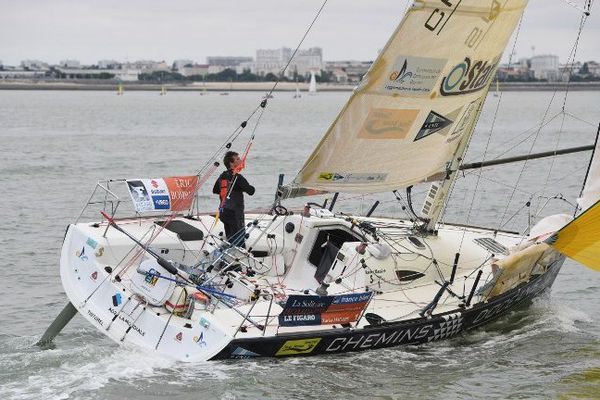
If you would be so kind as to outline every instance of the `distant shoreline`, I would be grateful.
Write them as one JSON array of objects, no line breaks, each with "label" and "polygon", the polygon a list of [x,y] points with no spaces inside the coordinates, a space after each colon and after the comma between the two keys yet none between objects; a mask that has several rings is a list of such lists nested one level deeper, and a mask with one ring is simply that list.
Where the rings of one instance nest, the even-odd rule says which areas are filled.
[{"label": "distant shoreline", "polygon": [[[3,80],[0,84],[0,90],[61,90],[84,91],[117,91],[118,82],[92,81],[67,81]],[[275,82],[206,82],[206,84],[197,82],[182,84],[174,83],[164,84],[165,90],[170,91],[193,92],[219,92],[254,91],[269,92]],[[564,91],[567,87],[566,83],[513,82],[512,82],[499,83],[499,91]],[[127,82],[121,82],[124,91],[160,91],[163,85],[155,83]],[[596,82],[574,82],[569,85],[569,91],[600,91],[600,81]],[[322,92],[343,92],[352,91],[356,86],[349,85],[322,83],[318,85],[318,90]],[[293,92],[298,87],[301,92],[306,92],[308,88],[307,83],[280,82],[275,91],[280,92]],[[494,86],[489,90],[494,92]]]}]

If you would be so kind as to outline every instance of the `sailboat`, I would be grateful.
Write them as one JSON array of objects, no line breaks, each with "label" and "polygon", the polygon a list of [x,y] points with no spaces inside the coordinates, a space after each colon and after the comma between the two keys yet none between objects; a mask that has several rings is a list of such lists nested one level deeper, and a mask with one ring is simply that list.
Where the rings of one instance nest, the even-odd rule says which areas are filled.
[{"label": "sailboat", "polygon": [[206,87],[206,80],[204,77],[203,82],[202,89],[200,91],[200,95],[203,96],[208,94]]},{"label": "sailboat", "polygon": [[315,95],[317,92],[316,79],[314,71],[311,71],[311,75],[308,92],[310,96],[311,95]]},{"label": "sailboat", "polygon": [[122,83],[119,83],[117,87],[117,95],[123,95],[124,93],[124,89]]},{"label": "sailboat", "polygon": [[496,75],[495,86],[495,90],[493,94],[494,97],[498,97],[499,93],[499,80],[497,76]]},{"label": "sailboat", "polygon": [[[68,226],[61,252],[60,275],[69,302],[39,342],[50,341],[77,312],[110,339],[183,361],[331,354],[429,342],[450,338],[489,322],[550,289],[567,256],[600,271],[600,190],[600,161],[592,161],[577,218],[559,214],[539,220],[527,234],[440,222],[440,216],[459,171],[477,167],[462,162],[503,51],[528,1],[512,0],[484,5],[478,0],[435,4],[416,1],[293,181],[280,185],[268,213],[246,215],[246,228],[226,239],[217,214],[198,213],[198,190],[205,182],[214,180],[221,149],[231,147],[231,136],[196,175],[99,181],[85,208],[102,207],[99,221],[76,221]],[[398,193],[405,188],[411,217],[375,217],[376,203],[366,215],[347,215],[334,212],[338,193]],[[289,198],[334,193],[329,205],[308,201],[303,209],[292,211],[285,206]],[[414,212],[410,195],[413,185],[431,185],[420,215]],[[121,213],[127,198],[131,198],[133,213]],[[258,109],[267,107],[267,100],[262,100]],[[249,140],[244,161],[253,142]],[[127,195],[119,198],[118,188]]]},{"label": "sailboat", "polygon": [[296,84],[295,92],[293,97],[294,99],[301,98],[301,94],[299,89],[299,85],[297,81]]}]

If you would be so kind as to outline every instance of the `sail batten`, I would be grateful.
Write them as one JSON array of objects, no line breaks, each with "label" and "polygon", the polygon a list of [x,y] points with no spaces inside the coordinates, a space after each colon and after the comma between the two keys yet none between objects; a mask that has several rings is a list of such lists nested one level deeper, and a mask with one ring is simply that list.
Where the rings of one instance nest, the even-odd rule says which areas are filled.
[{"label": "sail batten", "polygon": [[467,0],[454,1],[440,0],[436,1],[417,1],[408,12],[374,63],[291,184],[283,189],[287,193],[325,192],[371,193],[389,191],[444,177],[446,171],[462,141],[468,139],[506,45],[528,0],[487,1]]}]

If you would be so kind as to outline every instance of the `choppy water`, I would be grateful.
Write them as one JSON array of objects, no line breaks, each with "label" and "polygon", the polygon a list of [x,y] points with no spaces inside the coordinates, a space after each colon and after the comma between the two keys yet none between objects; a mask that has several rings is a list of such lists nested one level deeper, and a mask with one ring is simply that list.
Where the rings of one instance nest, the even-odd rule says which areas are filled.
[{"label": "choppy water", "polygon": [[[33,345],[66,302],[58,272],[59,251],[65,227],[79,212],[98,178],[152,177],[196,172],[227,135],[245,118],[260,99],[260,93],[200,96],[196,93],[127,93],[123,96],[100,92],[4,92],[0,93],[0,182],[5,200],[0,211],[0,247],[3,289],[0,295],[0,399],[128,399],[381,398],[600,398],[600,275],[571,262],[565,264],[550,295],[537,300],[529,309],[511,313],[492,325],[453,340],[419,347],[387,349],[362,353],[306,358],[184,364],[115,345],[77,316],[57,339],[55,349],[42,351]],[[551,167],[549,160],[518,164],[485,172],[478,184],[477,174],[467,174],[457,185],[446,219],[498,227],[503,216],[508,229],[523,229],[527,223],[527,202],[531,197],[534,214],[542,201],[537,196],[561,194],[572,203],[579,192],[589,153],[559,157]],[[333,93],[293,100],[290,94],[276,94],[262,120],[245,175],[258,189],[257,195],[248,200],[248,208],[269,206],[279,172],[291,179],[345,101],[349,93]],[[491,158],[525,137],[522,133],[539,125],[552,93],[504,93],[485,159]],[[585,122],[559,116],[541,131],[534,151],[563,147],[593,143],[600,110],[597,92],[571,93],[566,108]],[[490,95],[467,159],[480,160],[485,150],[498,99]],[[347,198],[338,207],[355,212],[365,212],[375,198]],[[572,206],[561,200],[551,200],[542,215],[572,211]],[[383,196],[378,213],[399,214],[401,210],[391,196]],[[514,184],[520,175],[520,188],[514,195],[510,211],[504,212]],[[512,150],[511,155],[527,153],[531,140]],[[552,116],[559,112],[563,100],[557,98],[547,115]],[[204,208],[214,209],[216,200],[206,192]],[[473,188],[477,186],[479,195],[472,201]],[[248,135],[235,146],[241,150]],[[425,190],[416,187],[417,197]]]}]

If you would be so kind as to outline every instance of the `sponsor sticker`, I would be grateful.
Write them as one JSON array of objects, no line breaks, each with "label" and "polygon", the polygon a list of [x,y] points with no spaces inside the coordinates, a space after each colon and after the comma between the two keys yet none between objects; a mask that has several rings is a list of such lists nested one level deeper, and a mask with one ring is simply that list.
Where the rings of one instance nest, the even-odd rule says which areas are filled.
[{"label": "sponsor sticker", "polygon": [[384,182],[388,174],[386,173],[348,173],[326,172],[321,172],[318,177],[317,180],[321,182],[327,183],[350,184],[361,183]]},{"label": "sponsor sticker", "polygon": [[461,95],[476,92],[487,86],[493,77],[493,72],[498,64],[501,55],[499,55],[489,60],[473,60],[469,57],[465,57],[464,60],[453,66],[448,73],[442,80],[440,86],[440,93],[442,96]]},{"label": "sponsor sticker", "polygon": [[128,180],[127,183],[136,212],[144,212],[160,210],[182,211],[190,208],[197,188],[198,180],[198,176],[179,176],[177,177],[171,177],[151,179],[146,179]]},{"label": "sponsor sticker", "polygon": [[101,245],[95,253],[96,258],[97,257],[101,257],[103,255],[104,251],[104,247],[102,246]]},{"label": "sponsor sticker", "polygon": [[405,56],[399,56],[389,72],[388,79],[385,80],[382,92],[386,94],[394,93],[412,96],[428,96],[438,80],[447,61],[443,59],[425,57]]},{"label": "sponsor sticker", "polygon": [[90,277],[92,281],[96,281],[98,276],[98,272],[96,271],[94,271],[90,276]]},{"label": "sponsor sticker", "polygon": [[442,135],[446,135],[449,133],[450,127],[453,123],[460,112],[462,107],[455,110],[446,116],[431,110],[424,122],[422,126],[416,136],[414,140],[415,141],[422,139],[435,133]]},{"label": "sponsor sticker", "polygon": [[146,332],[133,323],[133,321],[127,317],[128,316],[122,314],[118,311],[114,309],[110,306],[108,310],[112,315],[117,316],[118,316],[118,319],[124,322],[128,325],[136,332],[140,335],[144,337]]},{"label": "sponsor sticker", "polygon": [[183,338],[183,336],[182,332],[180,332],[176,334],[175,339],[176,341],[181,342]]},{"label": "sponsor sticker", "polygon": [[151,268],[146,274],[145,278],[145,282],[150,286],[155,286],[159,278],[160,274],[161,273],[157,271],[153,268]]},{"label": "sponsor sticker", "polygon": [[164,178],[164,181],[168,189],[169,196],[170,198],[171,210],[176,211],[182,211],[190,208],[198,185],[198,176],[180,176],[178,177],[172,177]]},{"label": "sponsor sticker", "polygon": [[195,336],[193,337],[193,341],[197,343],[198,345],[202,347],[206,347],[207,345],[207,344],[204,339],[203,332],[202,333],[201,331],[200,336]]},{"label": "sponsor sticker", "polygon": [[289,296],[283,309],[279,316],[279,326],[285,326],[329,325],[334,324],[343,324],[356,321],[368,303],[372,293],[355,293],[357,294],[334,296],[313,296],[293,295]]},{"label": "sponsor sticker", "polygon": [[76,251],[75,254],[79,259],[83,261],[87,261],[88,260],[88,256],[85,253],[85,247],[84,245],[80,251]]},{"label": "sponsor sticker", "polygon": [[369,112],[363,124],[358,133],[358,138],[365,139],[403,139],[408,135],[420,110],[402,110],[390,109],[372,108]]},{"label": "sponsor sticker", "polygon": [[233,352],[232,352],[230,357],[233,358],[239,359],[257,357],[261,355],[238,346]]},{"label": "sponsor sticker", "polygon": [[312,352],[321,340],[321,338],[309,338],[311,339],[290,340],[286,341],[282,346],[277,352],[274,356],[280,356],[302,354],[307,354]]},{"label": "sponsor sticker", "polygon": [[113,306],[117,307],[118,306],[122,303],[122,296],[120,293],[116,293],[116,294],[112,296],[112,302]]},{"label": "sponsor sticker", "polygon": [[153,204],[151,200],[150,196],[142,180],[128,180],[127,183],[134,205],[136,211],[138,212],[153,211]]},{"label": "sponsor sticker", "polygon": [[477,105],[480,99],[477,99],[467,105],[462,115],[458,121],[454,126],[454,130],[450,134],[447,139],[448,144],[449,143],[461,137],[468,127],[473,121],[477,113]]},{"label": "sponsor sticker", "polygon": [[98,243],[94,240],[92,238],[88,238],[86,242],[87,245],[93,249],[96,249]]}]

